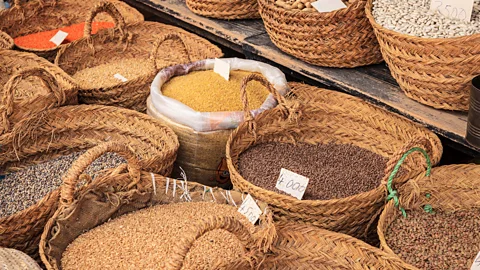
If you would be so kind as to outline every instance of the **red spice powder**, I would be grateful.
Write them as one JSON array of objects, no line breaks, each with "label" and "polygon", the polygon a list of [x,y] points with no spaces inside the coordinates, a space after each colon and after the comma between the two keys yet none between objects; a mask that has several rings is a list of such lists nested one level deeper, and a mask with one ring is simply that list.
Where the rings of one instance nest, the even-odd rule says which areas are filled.
[{"label": "red spice powder", "polygon": [[[79,39],[83,37],[85,22],[53,30],[31,34],[24,36],[18,37],[14,39],[15,44],[19,47],[33,49],[52,49],[57,46],[49,40],[60,30],[64,32],[68,33],[68,35],[62,44],[66,44]],[[92,27],[92,34],[96,33],[101,29],[110,28],[114,28],[114,23],[110,22],[93,22]]]}]

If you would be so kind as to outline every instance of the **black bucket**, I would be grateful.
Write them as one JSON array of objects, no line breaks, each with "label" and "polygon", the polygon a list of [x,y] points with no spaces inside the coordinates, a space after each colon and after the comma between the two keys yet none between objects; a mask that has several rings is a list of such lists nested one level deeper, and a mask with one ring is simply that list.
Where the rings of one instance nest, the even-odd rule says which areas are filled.
[{"label": "black bucket", "polygon": [[470,104],[468,116],[467,131],[466,137],[466,141],[477,148],[480,148],[480,75],[475,77],[472,81],[472,85],[470,93]]}]

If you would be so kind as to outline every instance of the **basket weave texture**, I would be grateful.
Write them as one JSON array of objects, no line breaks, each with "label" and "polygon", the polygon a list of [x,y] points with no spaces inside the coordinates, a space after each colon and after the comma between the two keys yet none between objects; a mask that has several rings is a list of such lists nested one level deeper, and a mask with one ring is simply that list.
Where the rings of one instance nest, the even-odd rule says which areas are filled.
[{"label": "basket weave texture", "polygon": [[329,67],[342,67],[349,68],[382,62],[382,56],[373,30],[365,14],[365,9],[366,0],[351,0],[347,8],[325,13],[288,10],[276,5],[274,0],[258,0],[260,8],[260,13],[265,24],[266,30],[274,44],[283,51],[310,64]]},{"label": "basket weave texture", "polygon": [[251,19],[260,18],[259,9],[257,0],[186,0],[187,7],[193,12],[199,15],[213,18],[222,19]]},{"label": "basket weave texture", "polygon": [[368,0],[366,7],[367,16],[374,29],[378,39],[384,59],[388,65],[391,73],[407,96],[423,104],[439,109],[467,111],[469,107],[469,101],[470,81],[480,73],[480,34],[454,38],[422,38],[399,33],[385,28],[375,21],[372,14],[373,0]]},{"label": "basket weave texture", "polygon": [[[227,162],[234,187],[270,205],[279,220],[301,221],[333,231],[341,232],[360,238],[365,237],[373,218],[378,215],[385,203],[386,189],[383,184],[371,191],[340,199],[322,200],[298,200],[293,197],[266,190],[253,184],[243,177],[237,168],[240,154],[254,145],[267,142],[323,144],[331,143],[340,144],[351,144],[371,151],[388,159],[386,171],[390,172],[402,154],[414,146],[423,146],[429,149],[433,165],[439,161],[442,153],[442,147],[439,139],[435,134],[402,118],[366,103],[358,98],[335,92],[297,83],[290,83],[291,90],[298,97],[286,99],[277,96],[280,105],[274,109],[261,113],[253,121],[251,116],[233,132],[227,144]],[[398,186],[412,176],[423,170],[425,163],[420,154],[409,157],[403,167],[404,174],[395,181]]]},{"label": "basket weave texture", "polygon": [[[15,0],[14,6],[0,13],[0,30],[5,32],[14,38],[30,34],[52,30],[71,25],[84,22],[89,14],[91,9],[102,0],[86,0],[82,1],[68,0],[31,0],[27,2],[19,0]],[[133,8],[121,1],[111,0],[105,0],[112,3],[117,7],[128,23],[132,23],[139,22],[144,20],[143,15]],[[60,46],[52,49],[43,49],[19,48],[19,49],[32,52],[49,60],[53,60],[59,48],[65,45]],[[110,17],[102,15],[97,19],[100,21],[111,21]]]},{"label": "basket weave texture", "polygon": [[0,31],[0,49],[12,49],[14,45],[14,41],[13,40],[9,35],[4,32]]},{"label": "basket weave texture", "polygon": [[[47,110],[29,119],[22,120],[13,128],[12,132],[0,137],[0,142],[3,146],[0,158],[0,172],[12,172],[33,164],[41,163],[59,156],[85,150],[108,141],[112,141],[126,145],[136,154],[142,169],[166,175],[171,173],[179,144],[176,136],[171,129],[162,125],[154,119],[144,114],[137,112],[120,108],[94,105],[76,105]],[[37,257],[38,243],[45,224],[55,211],[59,197],[58,189],[47,195],[33,206],[9,216],[0,219],[0,246],[11,247],[25,252],[31,256]]]},{"label": "basket weave texture", "polygon": [[2,269],[7,270],[41,270],[40,266],[30,257],[24,253],[20,251],[14,249],[4,248],[0,248],[0,260],[2,267]]}]

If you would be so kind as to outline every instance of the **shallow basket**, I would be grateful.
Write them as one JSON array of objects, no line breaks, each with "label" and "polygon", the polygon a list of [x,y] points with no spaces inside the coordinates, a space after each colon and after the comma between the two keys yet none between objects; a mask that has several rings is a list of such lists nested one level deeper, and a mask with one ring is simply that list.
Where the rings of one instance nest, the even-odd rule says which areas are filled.
[{"label": "shallow basket", "polygon": [[257,0],[186,0],[187,7],[193,12],[199,15],[213,18],[230,20],[231,19],[253,19],[260,18],[260,14],[258,12],[258,4]]},{"label": "shallow basket", "polygon": [[[179,144],[176,136],[171,129],[161,124],[153,118],[139,112],[113,107],[94,105],[77,105],[51,109],[20,122],[13,128],[12,132],[0,137],[2,152],[0,156],[0,171],[9,173],[31,165],[47,161],[57,157],[88,149],[102,143],[110,141],[126,145],[135,153],[140,162],[141,168],[167,176],[171,173]],[[53,214],[56,209],[59,196],[58,189],[49,194],[32,206],[8,217],[0,218],[0,246],[15,248],[36,257],[41,233],[46,222]]]},{"label": "shallow basket", "polygon": [[0,31],[0,50],[3,49],[12,49],[14,45],[14,41],[13,40],[9,35],[4,32]]},{"label": "shallow basket", "polygon": [[454,38],[423,38],[399,33],[385,28],[376,22],[372,14],[373,0],[368,0],[366,7],[367,16],[374,29],[378,39],[384,59],[388,65],[391,73],[407,96],[423,104],[439,109],[467,111],[469,107],[469,101],[470,81],[480,73],[480,34]]},{"label": "shallow basket", "polygon": [[[424,172],[414,178],[398,190],[400,201],[399,205],[407,211],[407,218],[410,211],[420,211],[428,215],[424,210],[424,206],[428,204],[435,210],[440,209],[447,212],[453,212],[459,210],[467,210],[475,208],[479,208],[480,197],[480,193],[478,189],[480,182],[478,176],[480,173],[480,166],[472,164],[462,164],[458,165],[450,165],[433,168],[429,177]],[[394,201],[390,201],[385,207],[380,217],[377,228],[381,246],[387,253],[397,256],[390,248],[387,243],[386,234],[389,227],[397,218],[403,218],[401,211],[395,206]],[[410,265],[404,262],[403,265]]]},{"label": "shallow basket", "polygon": [[275,0],[259,0],[260,12],[268,34],[275,45],[283,51],[310,64],[329,67],[342,67],[349,68],[382,62],[382,58],[376,38],[371,26],[366,17],[364,7],[367,0],[355,0],[349,1],[348,7],[337,11],[320,13],[315,11],[308,12],[293,10],[288,10],[275,4]]},{"label": "shallow basket", "polygon": [[142,75],[124,82],[120,81],[112,86],[102,86],[100,83],[94,87],[77,82],[80,86],[79,93],[79,102],[91,104],[113,105],[141,111],[146,111],[146,100],[150,91],[150,85],[160,69],[172,65],[185,63],[208,58],[222,57],[222,53],[220,49],[206,40],[176,27],[154,22],[142,22],[134,24],[126,25],[123,19],[114,6],[108,3],[99,4],[88,20],[87,25],[89,26],[96,13],[106,12],[113,17],[116,25],[115,29],[108,29],[91,36],[87,26],[85,33],[86,38],[72,42],[61,49],[54,62],[72,76],[79,71],[105,64],[112,64],[124,59],[134,59],[139,62],[148,63],[150,67],[144,71]]},{"label": "shallow basket", "polygon": [[[385,203],[386,189],[383,184],[371,191],[340,199],[322,200],[298,200],[293,197],[264,189],[254,185],[242,176],[238,169],[239,155],[256,144],[271,142],[279,142],[292,144],[301,142],[311,144],[326,143],[343,144],[351,144],[369,150],[389,160],[386,171],[390,171],[404,152],[415,146],[422,146],[429,149],[433,165],[439,161],[442,153],[442,148],[439,138],[428,130],[409,121],[366,103],[360,99],[341,93],[322,89],[298,83],[289,83],[293,93],[297,98],[284,99],[276,95],[280,105],[275,108],[259,114],[254,120],[251,116],[233,132],[227,144],[227,162],[233,186],[270,205],[278,220],[300,221],[333,231],[341,232],[360,238],[365,238],[373,218],[377,216]],[[397,186],[402,184],[409,176],[423,170],[425,162],[420,155],[414,155],[409,157],[402,167],[404,172],[396,181]]]},{"label": "shallow basket", "polygon": [[[96,4],[102,2],[99,0],[87,0],[83,1],[67,0],[31,0],[29,1],[15,0],[15,4],[10,8],[0,13],[0,30],[5,32],[13,38],[46,31],[52,30],[71,25],[84,22],[91,10]],[[143,15],[133,8],[121,1],[111,0],[106,0],[112,3],[117,7],[128,23],[132,23],[139,22],[144,20]],[[34,49],[17,47],[18,49],[34,53],[47,59],[53,61],[59,48],[64,46],[64,44],[52,49]],[[110,17],[102,15],[98,20],[105,21],[111,21]]]}]

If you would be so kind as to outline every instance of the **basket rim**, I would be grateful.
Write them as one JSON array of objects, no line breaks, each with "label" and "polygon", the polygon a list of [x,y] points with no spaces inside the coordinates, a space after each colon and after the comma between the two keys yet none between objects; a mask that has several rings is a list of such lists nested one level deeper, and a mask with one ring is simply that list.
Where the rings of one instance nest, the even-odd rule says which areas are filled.
[{"label": "basket rim", "polygon": [[[290,17],[302,17],[310,19],[314,19],[334,17],[341,17],[350,12],[357,11],[362,9],[362,5],[365,0],[356,0],[345,8],[329,12],[320,12],[316,11],[308,12],[304,12],[300,10],[288,10],[282,7],[276,5],[273,0],[258,0],[260,6],[264,6],[280,14],[277,17],[283,18],[283,16],[290,16],[284,18],[288,19]],[[259,12],[263,15],[263,8],[261,8]]]}]

